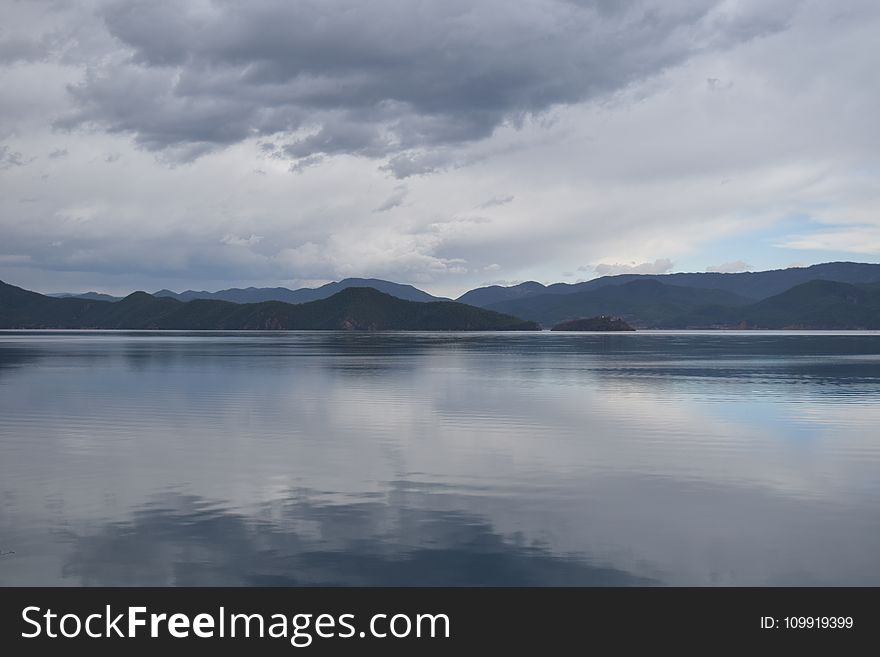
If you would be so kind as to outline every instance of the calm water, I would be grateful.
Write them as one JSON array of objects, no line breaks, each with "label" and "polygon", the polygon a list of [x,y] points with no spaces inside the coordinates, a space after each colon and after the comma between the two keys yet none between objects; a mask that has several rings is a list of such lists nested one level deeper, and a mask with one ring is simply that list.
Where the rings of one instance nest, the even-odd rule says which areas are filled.
[{"label": "calm water", "polygon": [[880,334],[439,334],[0,332],[0,552],[0,585],[177,585],[265,584],[614,585],[880,585]]}]

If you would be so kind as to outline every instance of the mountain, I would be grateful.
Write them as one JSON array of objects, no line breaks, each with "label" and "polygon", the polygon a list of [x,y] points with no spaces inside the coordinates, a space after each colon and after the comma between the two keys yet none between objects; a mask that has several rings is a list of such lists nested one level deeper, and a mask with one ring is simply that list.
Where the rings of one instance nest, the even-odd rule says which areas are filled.
[{"label": "mountain", "polygon": [[682,273],[651,275],[627,274],[607,276],[576,284],[558,283],[546,286],[536,282],[529,282],[510,287],[492,286],[474,289],[459,297],[457,301],[483,307],[491,306],[505,301],[549,294],[570,294],[640,280],[652,280],[671,285],[686,287],[723,290],[754,300],[758,300],[776,295],[797,285],[814,280],[827,280],[853,284],[880,283],[880,264],[844,262],[833,262],[808,266],[758,272],[724,273]]},{"label": "mountain", "polygon": [[345,289],[355,287],[366,287],[375,289],[400,299],[423,302],[441,301],[447,299],[433,296],[410,285],[405,285],[379,279],[348,278],[341,281],[329,283],[317,288],[302,288],[294,290],[282,287],[268,288],[234,288],[213,292],[187,290],[181,294],[165,289],[155,292],[152,296],[173,298],[179,301],[191,301],[197,299],[208,299],[219,300],[242,304],[276,301],[295,304],[304,303],[327,298]]},{"label": "mountain", "polygon": [[809,329],[818,330],[857,329],[880,330],[880,283],[855,285],[831,281],[815,280],[794,287],[782,293],[755,303],[737,308],[709,307],[677,318],[665,326],[702,328],[720,326],[768,329]]},{"label": "mountain", "polygon": [[457,302],[483,307],[504,301],[529,297],[547,293],[548,287],[538,282],[529,281],[516,285],[507,287],[496,285],[474,289],[467,292],[456,299]]},{"label": "mountain", "polygon": [[450,301],[418,302],[403,300],[370,288],[347,288],[325,299],[299,304],[270,301],[252,304],[243,304],[214,300],[195,300],[187,302],[153,296],[144,292],[136,292],[117,302],[97,301],[86,299],[49,297],[0,282],[0,328],[225,330],[537,330],[537,325],[506,315]]},{"label": "mountain", "polygon": [[57,293],[46,295],[55,298],[73,298],[93,300],[108,301],[114,302],[122,299],[124,297],[117,297],[106,294],[94,292],[88,292],[84,293]]},{"label": "mountain", "polygon": [[651,327],[675,321],[680,316],[694,313],[703,307],[734,307],[748,304],[750,300],[727,291],[666,285],[651,279],[643,279],[564,295],[546,294],[506,301],[490,305],[488,309],[529,319],[546,326],[552,326],[561,322],[586,317],[605,315],[617,316],[637,327]]}]

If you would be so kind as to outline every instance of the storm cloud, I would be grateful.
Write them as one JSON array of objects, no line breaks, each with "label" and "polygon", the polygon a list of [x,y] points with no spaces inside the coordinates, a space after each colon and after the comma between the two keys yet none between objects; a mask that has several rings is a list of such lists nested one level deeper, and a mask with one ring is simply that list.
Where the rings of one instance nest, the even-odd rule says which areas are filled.
[{"label": "storm cloud", "polygon": [[113,132],[130,133],[141,146],[185,159],[256,136],[284,135],[276,153],[293,160],[318,155],[352,154],[376,158],[395,156],[388,168],[400,177],[435,170],[437,157],[425,156],[421,151],[488,138],[498,126],[561,104],[575,103],[614,91],[675,64],[704,49],[730,46],[783,27],[795,3],[777,1],[772,8],[699,0],[562,1],[558,0],[462,0],[398,2],[392,0],[301,2],[281,0],[182,2],[175,0],[136,0],[100,4],[96,11],[120,47],[113,57],[89,67],[85,80],[69,88],[77,107],[57,123],[63,127],[90,125]]}]

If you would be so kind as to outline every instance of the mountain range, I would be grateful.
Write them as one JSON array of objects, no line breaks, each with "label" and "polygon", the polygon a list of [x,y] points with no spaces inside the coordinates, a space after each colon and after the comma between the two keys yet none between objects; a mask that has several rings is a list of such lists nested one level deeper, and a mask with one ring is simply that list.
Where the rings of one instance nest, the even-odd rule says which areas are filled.
[{"label": "mountain range", "polygon": [[200,299],[184,302],[172,298],[158,297],[142,292],[135,292],[116,302],[86,299],[50,297],[0,282],[0,328],[223,330],[470,330],[537,330],[536,324],[492,311],[450,301],[417,302],[400,299],[371,288],[359,287],[346,288],[327,298],[299,304],[270,301],[252,304],[237,304],[226,301]]},{"label": "mountain range", "polygon": [[[369,287],[404,300],[425,302],[432,301],[448,301],[448,298],[435,296],[409,285],[373,278],[348,278],[337,282],[331,282],[316,288],[304,288],[292,289],[280,287],[259,288],[255,287],[226,289],[215,292],[188,290],[179,293],[166,289],[153,292],[151,296],[172,298],[184,302],[200,299],[219,300],[242,304],[276,301],[295,304],[309,302],[327,298],[345,289],[353,287]],[[95,292],[84,293],[55,293],[47,295],[56,298],[75,298],[108,301],[118,301],[124,298]]]},{"label": "mountain range", "polygon": [[853,284],[880,283],[880,264],[845,262],[834,262],[808,266],[756,272],[720,273],[625,274],[602,277],[575,284],[561,283],[546,285],[533,281],[506,287],[495,285],[470,290],[456,299],[460,302],[483,307],[507,301],[543,295],[564,295],[637,281],[652,280],[669,285],[696,288],[723,290],[755,301],[779,294],[797,285],[815,280],[826,280]]},{"label": "mountain range", "polygon": [[[213,293],[188,291],[179,294],[164,290],[151,295],[140,292],[113,303],[115,298],[94,292],[53,298],[40,295],[40,313],[24,316],[6,308],[0,297],[0,321],[3,326],[109,327],[204,328],[314,327],[405,328],[430,325],[440,328],[513,326],[533,322],[548,328],[562,322],[597,316],[616,316],[638,328],[682,329],[693,328],[736,328],[880,329],[880,264],[838,262],[760,272],[606,276],[582,283],[544,285],[535,281],[507,287],[491,286],[470,290],[454,302],[436,297],[414,287],[376,279],[347,279],[315,288],[234,288]],[[120,308],[131,308],[135,297],[143,314],[115,317]],[[307,311],[288,309],[292,304],[297,308],[328,299],[336,300],[326,308],[314,307]],[[439,310],[430,320],[418,307],[423,304]],[[417,304],[407,309],[391,307],[392,301]],[[47,299],[69,305],[56,305],[42,314]],[[341,317],[328,309],[335,304],[343,304]],[[379,305],[376,314],[366,306],[369,298]],[[347,296],[336,297],[347,290],[371,290]],[[473,314],[478,308],[496,314],[487,316]],[[81,302],[104,304],[83,309]],[[344,304],[359,300],[350,312]],[[382,297],[366,296],[374,292]]]},{"label": "mountain range", "polygon": [[[495,285],[477,288],[460,295],[455,301],[481,307],[485,307],[506,301],[544,295],[565,295],[633,281],[655,280],[664,284],[685,287],[722,290],[755,301],[781,293],[799,284],[815,280],[826,280],[855,284],[880,282],[880,264],[845,262],[833,262],[809,266],[757,272],[721,273],[625,274],[602,277],[579,283],[558,283],[547,285],[532,281],[506,287]],[[165,289],[154,292],[153,296],[168,297],[183,301],[198,299],[210,299],[241,303],[256,303],[266,301],[282,301],[288,303],[302,303],[326,298],[348,287],[369,287],[402,299],[413,301],[436,301],[449,299],[435,296],[412,286],[374,278],[349,278],[314,288],[291,289],[283,287],[259,288],[254,287],[225,289],[215,292],[187,290],[180,293]],[[96,300],[117,301],[123,298],[95,292],[49,294],[61,298],[72,297]]]}]

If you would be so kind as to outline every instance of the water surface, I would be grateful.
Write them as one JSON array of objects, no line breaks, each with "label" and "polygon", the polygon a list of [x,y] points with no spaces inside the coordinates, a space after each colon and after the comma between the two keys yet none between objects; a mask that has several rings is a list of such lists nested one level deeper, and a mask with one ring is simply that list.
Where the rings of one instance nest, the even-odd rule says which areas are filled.
[{"label": "water surface", "polygon": [[880,585],[880,334],[803,333],[439,334],[96,332],[0,332],[0,553],[0,585],[234,585],[238,584],[339,585]]}]

